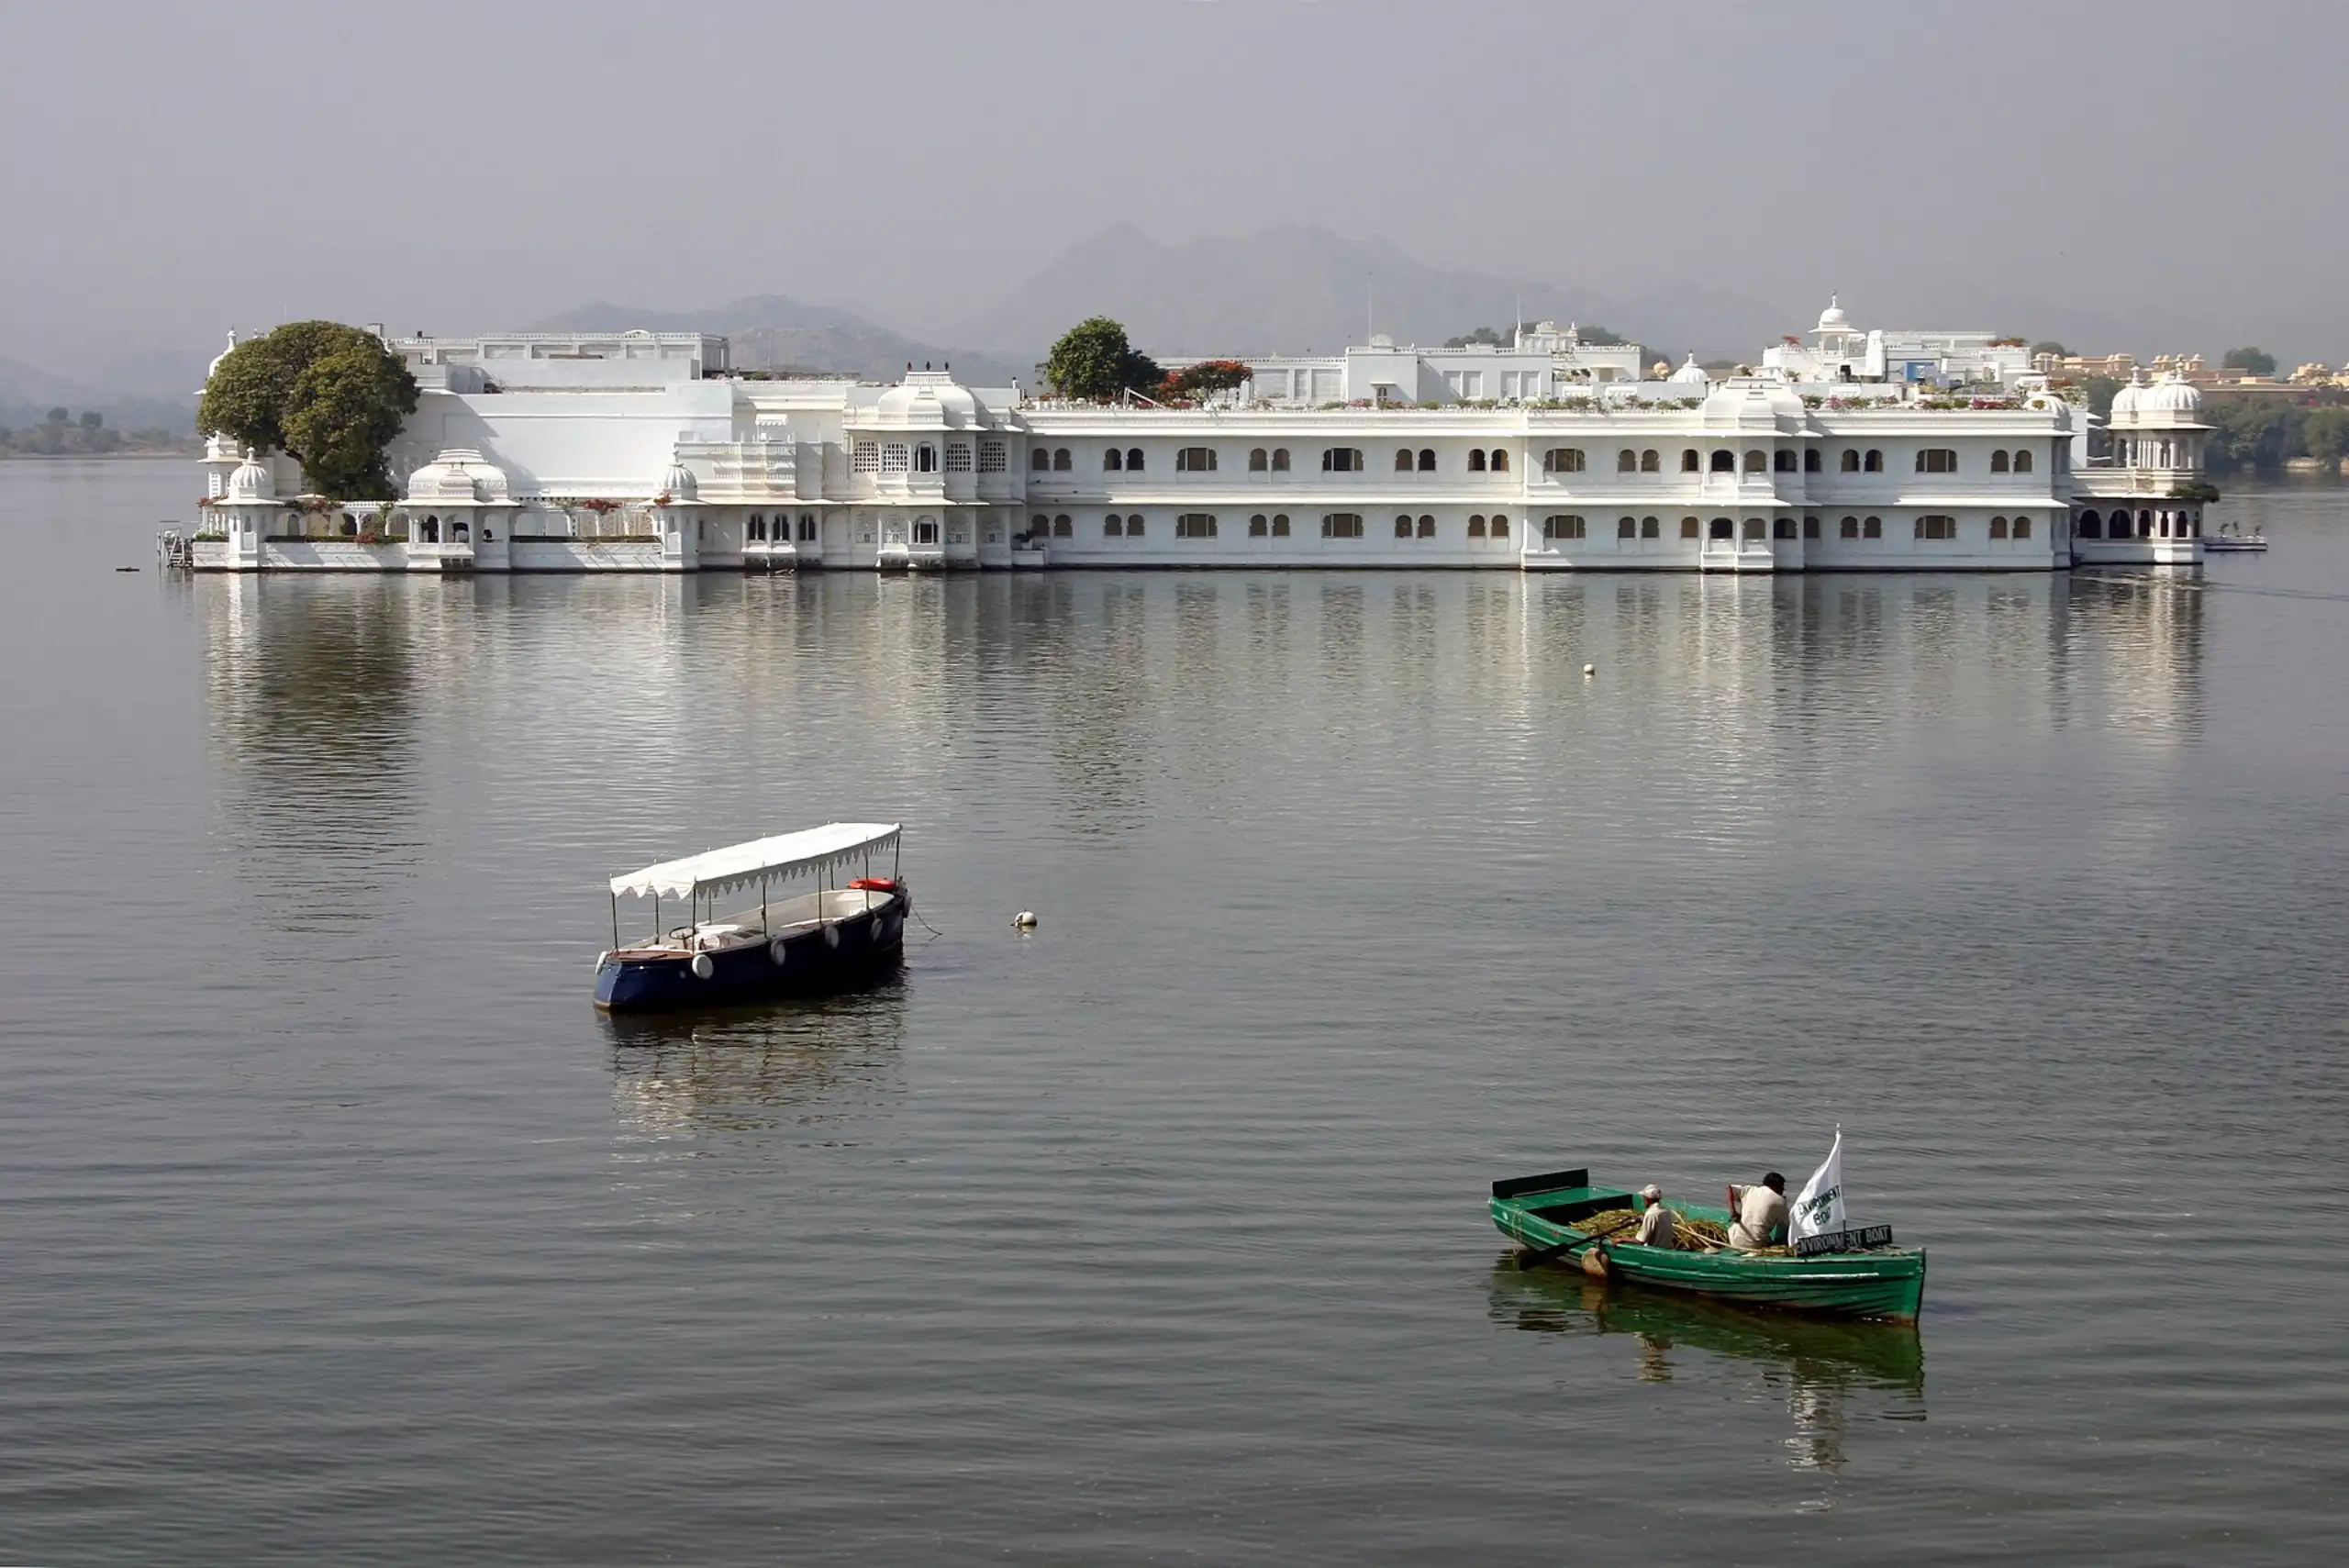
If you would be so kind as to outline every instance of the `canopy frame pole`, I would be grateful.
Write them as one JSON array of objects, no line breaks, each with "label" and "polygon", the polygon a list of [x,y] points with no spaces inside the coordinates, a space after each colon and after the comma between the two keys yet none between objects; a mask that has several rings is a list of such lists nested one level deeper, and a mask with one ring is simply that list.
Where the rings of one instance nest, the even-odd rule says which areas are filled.
[{"label": "canopy frame pole", "polygon": [[614,892],[610,896],[613,944],[615,951],[620,947],[619,929],[618,923],[618,895]]},{"label": "canopy frame pole", "polygon": [[769,927],[768,904],[769,878],[763,873],[761,879],[762,900],[761,906],[761,931],[763,935],[767,933]]},{"label": "canopy frame pole", "polygon": [[891,842],[892,851],[892,865],[891,879],[894,884],[898,879],[901,856],[901,840],[894,836]]},{"label": "canopy frame pole", "polygon": [[660,894],[656,888],[653,894],[654,943],[657,947],[665,940],[665,929],[662,924]]}]

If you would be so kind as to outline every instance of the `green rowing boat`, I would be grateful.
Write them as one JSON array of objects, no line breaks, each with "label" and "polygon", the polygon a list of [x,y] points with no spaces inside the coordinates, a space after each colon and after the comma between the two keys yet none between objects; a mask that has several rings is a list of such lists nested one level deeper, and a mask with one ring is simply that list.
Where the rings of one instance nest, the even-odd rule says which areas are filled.
[{"label": "green rowing boat", "polygon": [[[1898,1248],[1865,1232],[1853,1232],[1851,1248],[1798,1256],[1787,1251],[1758,1253],[1641,1246],[1625,1239],[1592,1235],[1576,1225],[1591,1215],[1643,1207],[1631,1189],[1592,1184],[1587,1170],[1573,1170],[1495,1182],[1488,1208],[1495,1224],[1508,1237],[1540,1254],[1573,1259],[1594,1276],[1692,1293],[1742,1304],[1913,1323],[1920,1311],[1926,1264],[1925,1250]],[[1684,1204],[1675,1207],[1684,1217],[1726,1225],[1732,1217],[1725,1210]]]}]

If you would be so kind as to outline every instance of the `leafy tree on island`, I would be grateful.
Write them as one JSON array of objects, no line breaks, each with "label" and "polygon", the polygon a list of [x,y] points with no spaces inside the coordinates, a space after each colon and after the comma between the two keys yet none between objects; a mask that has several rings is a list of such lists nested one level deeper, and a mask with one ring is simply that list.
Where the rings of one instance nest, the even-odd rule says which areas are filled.
[{"label": "leafy tree on island", "polygon": [[2069,350],[2058,340],[2047,339],[2032,345],[2030,354],[2035,358],[2041,355],[2050,355],[2060,359],[2072,357]]},{"label": "leafy tree on island", "polygon": [[1112,401],[1130,389],[1147,394],[1167,378],[1157,362],[1132,349],[1123,325],[1109,317],[1096,316],[1078,324],[1056,341],[1045,362],[1045,376],[1061,396],[1075,400],[1099,402]]},{"label": "leafy tree on island", "polygon": [[2273,355],[2254,345],[2230,350],[2223,357],[2221,362],[2222,368],[2242,371],[2257,375],[2272,375],[2277,369],[2277,361]]},{"label": "leafy tree on island", "polygon": [[341,499],[390,499],[395,495],[385,464],[385,451],[417,406],[418,388],[404,362],[371,333],[333,322],[316,320],[286,324],[231,350],[214,372],[199,401],[198,428],[222,434],[259,450],[282,450],[300,462],[310,488]]}]

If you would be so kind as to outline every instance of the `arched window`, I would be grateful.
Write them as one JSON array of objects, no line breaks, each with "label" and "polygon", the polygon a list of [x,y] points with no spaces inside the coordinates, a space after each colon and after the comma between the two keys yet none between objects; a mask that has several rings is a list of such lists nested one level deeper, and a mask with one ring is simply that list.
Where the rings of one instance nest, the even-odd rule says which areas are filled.
[{"label": "arched window", "polygon": [[1990,518],[1988,525],[1988,539],[1995,540],[2005,540],[2008,537],[2008,519],[2003,516],[1995,516]]},{"label": "arched window", "polygon": [[1768,472],[1769,455],[1758,449],[1745,452],[1743,467],[1747,473],[1763,473]]},{"label": "arched window", "polygon": [[1490,537],[1496,539],[1504,539],[1509,537],[1509,524],[1506,516],[1496,514],[1489,520],[1489,529]]},{"label": "arched window", "polygon": [[1762,518],[1750,518],[1744,524],[1743,538],[1749,540],[1760,540],[1765,537],[1765,524]]},{"label": "arched window", "polygon": [[1482,449],[1471,449],[1468,454],[1467,466],[1469,472],[1474,473],[1486,472],[1486,454]]},{"label": "arched window", "polygon": [[2141,510],[2138,515],[2138,537],[2143,538],[2151,537],[2153,513],[2149,510]]},{"label": "arched window", "polygon": [[1700,527],[1699,520],[1694,517],[1685,517],[1680,523],[1680,536],[1683,539],[1693,540],[1698,539]]},{"label": "arched window", "polygon": [[1483,515],[1471,515],[1467,524],[1467,537],[1474,539],[1481,539],[1486,537],[1486,521]]},{"label": "arched window", "polygon": [[1711,520],[1709,529],[1709,537],[1714,539],[1734,539],[1734,524],[1731,518],[1725,517],[1717,517]]},{"label": "arched window", "polygon": [[[465,519],[459,518],[452,520],[450,532],[451,541],[454,543],[470,542],[470,525]],[[696,538],[701,537],[697,527]]]},{"label": "arched window", "polygon": [[1660,463],[1659,453],[1653,449],[1643,450],[1641,456],[1640,471],[1643,473],[1660,473]]},{"label": "arched window", "polygon": [[1105,519],[1103,530],[1105,537],[1111,538],[1123,537],[1123,518],[1118,514],[1109,514]]},{"label": "arched window", "polygon": [[1773,519],[1772,535],[1775,539],[1785,540],[1793,540],[1796,537],[1796,518],[1782,517]]},{"label": "arched window", "polygon": [[1856,517],[1848,516],[1842,518],[1839,527],[1839,538],[1846,539],[1856,539],[1859,536],[1859,522]]},{"label": "arched window", "polygon": [[1139,448],[1128,449],[1126,456],[1126,471],[1131,473],[1144,472],[1145,465],[1143,450]]},{"label": "arched window", "polygon": [[1776,451],[1773,456],[1773,465],[1775,472],[1790,473],[1796,472],[1796,453],[1790,450]]},{"label": "arched window", "polygon": [[1680,462],[1680,470],[1685,473],[1695,473],[1700,470],[1699,453],[1694,449],[1684,449]]},{"label": "arched window", "polygon": [[2033,472],[2033,460],[2032,451],[2025,449],[2017,450],[2013,453],[2012,471],[2018,474]]},{"label": "arched window", "polygon": [[765,538],[765,521],[763,514],[753,513],[748,518],[746,528],[746,539],[753,541],[763,541]]},{"label": "arched window", "polygon": [[1127,519],[1127,538],[1141,538],[1145,532],[1145,517],[1141,514],[1129,514]]},{"label": "arched window", "polygon": [[1822,460],[1820,451],[1814,447],[1806,450],[1803,455],[1803,471],[1808,473],[1822,473]]},{"label": "arched window", "polygon": [[1880,450],[1871,449],[1865,452],[1863,466],[1864,472],[1874,473],[1883,472],[1883,455]]},{"label": "arched window", "polygon": [[1054,538],[1064,539],[1073,538],[1073,520],[1069,515],[1062,514],[1055,517],[1052,523],[1052,533]]},{"label": "arched window", "polygon": [[1802,529],[1802,538],[1807,540],[1817,540],[1821,537],[1820,521],[1817,517],[1807,517],[1803,519]]},{"label": "arched window", "polygon": [[1496,473],[1509,472],[1509,460],[1508,450],[1497,449],[1490,453],[1490,471]]},{"label": "arched window", "polygon": [[425,542],[439,543],[440,539],[439,520],[436,515],[428,515],[423,525],[423,539]]},{"label": "arched window", "polygon": [[938,459],[936,447],[930,443],[919,443],[914,449],[914,472],[927,473],[938,472]]},{"label": "arched window", "polygon": [[1734,473],[1736,466],[1734,454],[1727,450],[1717,450],[1711,455],[1709,465],[1711,473]]},{"label": "arched window", "polygon": [[1268,460],[1266,449],[1257,448],[1251,450],[1248,465],[1249,471],[1258,473],[1266,472]]},{"label": "arched window", "polygon": [[1267,537],[1267,517],[1263,514],[1255,514],[1251,517],[1248,527],[1249,537],[1255,538]]},{"label": "arched window", "polygon": [[1435,519],[1432,515],[1422,515],[1418,518],[1417,530],[1418,537],[1423,539],[1434,538],[1435,532]]},{"label": "arched window", "polygon": [[1062,448],[1054,450],[1052,465],[1054,472],[1068,472],[1073,468],[1070,449]]},{"label": "arched window", "polygon": [[2032,539],[2032,519],[2026,516],[2018,516],[2011,520],[2011,538],[2019,540]]},{"label": "arched window", "polygon": [[1045,449],[1038,448],[1031,450],[1030,467],[1033,472],[1049,472],[1051,465],[1050,452]]},{"label": "arched window", "polygon": [[1628,516],[1619,518],[1618,536],[1619,539],[1632,539],[1638,537],[1638,526],[1635,518]]},{"label": "arched window", "polygon": [[1418,471],[1423,473],[1436,473],[1436,455],[1432,449],[1420,449],[1418,454],[1417,461]]},{"label": "arched window", "polygon": [[340,531],[343,537],[355,537],[358,531],[357,519],[353,517],[346,515],[341,518]]},{"label": "arched window", "polygon": [[2099,513],[2094,510],[2084,512],[2079,519],[2076,530],[2078,537],[2086,539],[2098,539],[2102,537],[2102,523]]},{"label": "arched window", "polygon": [[1413,452],[1408,449],[1398,449],[1395,455],[1394,471],[1397,473],[1407,473],[1413,472]]},{"label": "arched window", "polygon": [[1870,516],[1863,520],[1862,538],[1868,539],[1878,539],[1882,538],[1882,523],[1880,517]]},{"label": "arched window", "polygon": [[1625,473],[1638,472],[1638,455],[1632,449],[1623,449],[1619,451],[1617,465],[1617,473]]},{"label": "arched window", "polygon": [[1102,466],[1104,472],[1121,472],[1123,465],[1122,452],[1119,450],[1113,447],[1104,450]]},{"label": "arched window", "polygon": [[1413,537],[1413,527],[1412,518],[1408,515],[1397,515],[1394,520],[1394,536],[1398,539],[1409,539]]},{"label": "arched window", "polygon": [[2157,527],[2159,538],[2166,539],[2170,537],[2170,528],[2169,513],[2165,511],[2160,514]]},{"label": "arched window", "polygon": [[[2009,453],[2002,450],[1995,450],[1991,454],[1989,471],[1992,474],[2009,473]],[[2002,537],[1998,534],[1992,537]]]},{"label": "arched window", "polygon": [[1860,471],[1860,458],[1857,450],[1847,449],[1841,451],[1839,465],[1840,473],[1855,473]]},{"label": "arched window", "polygon": [[1271,537],[1290,537],[1290,518],[1285,514],[1275,514],[1271,520]]},{"label": "arched window", "polygon": [[[1544,454],[1543,472],[1557,473],[1586,472],[1586,454],[1582,449],[1559,448],[1547,450]],[[1496,454],[1504,460],[1498,466],[1506,469],[1505,454]]]},{"label": "arched window", "polygon": [[1654,516],[1643,517],[1641,523],[1641,539],[1655,539],[1659,538],[1659,519]]}]

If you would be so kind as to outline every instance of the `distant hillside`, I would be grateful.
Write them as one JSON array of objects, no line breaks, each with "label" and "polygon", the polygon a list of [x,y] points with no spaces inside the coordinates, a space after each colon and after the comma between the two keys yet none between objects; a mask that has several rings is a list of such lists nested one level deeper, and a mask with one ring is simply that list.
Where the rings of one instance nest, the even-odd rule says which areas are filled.
[{"label": "distant hillside", "polygon": [[1552,282],[1435,269],[1386,240],[1355,240],[1319,228],[1299,226],[1169,244],[1153,239],[1131,225],[1118,225],[1071,249],[963,328],[962,335],[1040,354],[1062,332],[1086,315],[1105,314],[1119,318],[1143,350],[1158,354],[1337,351],[1374,328],[1401,340],[1434,344],[1482,325],[1506,328],[1514,316],[1598,324],[1653,347],[1668,344],[1751,357],[1780,333],[1805,326],[1775,307],[1725,291],[1682,288],[1647,298],[1624,299]]},{"label": "distant hillside", "polygon": [[42,423],[50,409],[62,406],[74,416],[92,409],[102,415],[106,426],[122,430],[159,428],[178,435],[193,433],[195,405],[192,381],[189,395],[177,398],[141,395],[139,389],[78,380],[14,360],[0,358],[0,427],[17,431]]},{"label": "distant hillside", "polygon": [[655,331],[698,331],[728,337],[735,368],[846,374],[872,380],[896,380],[907,362],[952,363],[959,379],[970,384],[1005,384],[1014,378],[1033,382],[1032,364],[1006,355],[937,346],[907,338],[847,311],[769,295],[737,300],[710,310],[658,311],[596,302],[543,319],[528,329],[548,331],[613,331],[639,328]]}]

